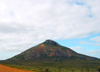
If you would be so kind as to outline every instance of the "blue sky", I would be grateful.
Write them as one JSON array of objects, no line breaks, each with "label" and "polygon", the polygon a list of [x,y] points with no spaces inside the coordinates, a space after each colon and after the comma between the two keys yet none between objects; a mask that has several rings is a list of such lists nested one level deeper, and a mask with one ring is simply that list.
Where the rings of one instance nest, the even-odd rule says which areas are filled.
[{"label": "blue sky", "polygon": [[62,45],[70,48],[74,50],[79,53],[91,56],[100,58],[100,4],[100,0],[77,0],[8,0],[0,0],[0,60],[3,60],[9,58],[26,50],[33,46],[34,46],[46,40],[47,39],[51,39],[57,42]]},{"label": "blue sky", "polygon": [[68,47],[77,52],[82,54],[95,57],[100,58],[100,53],[99,55],[100,49],[100,44],[99,46],[100,42],[95,42],[95,40],[90,40],[95,37],[100,36],[100,34],[95,34],[97,35],[94,35],[84,38],[68,39],[62,40],[56,40],[58,43],[66,47]]}]

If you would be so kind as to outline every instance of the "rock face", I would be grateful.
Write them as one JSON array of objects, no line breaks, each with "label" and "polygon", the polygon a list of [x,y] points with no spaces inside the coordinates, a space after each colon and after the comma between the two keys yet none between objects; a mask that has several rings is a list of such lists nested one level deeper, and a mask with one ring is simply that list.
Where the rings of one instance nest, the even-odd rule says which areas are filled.
[{"label": "rock face", "polygon": [[60,45],[56,42],[51,40],[46,40],[43,44],[51,45],[58,46]]},{"label": "rock face", "polygon": [[46,40],[46,41],[40,44],[25,51],[20,54],[15,56],[10,59],[13,60],[34,60],[38,58],[46,59],[49,58],[53,57],[54,58],[69,58],[74,57],[75,59],[79,58],[84,59],[91,59],[89,60],[94,59],[96,58],[91,57],[76,53],[76,52],[67,47],[62,46],[56,42],[51,40]]}]

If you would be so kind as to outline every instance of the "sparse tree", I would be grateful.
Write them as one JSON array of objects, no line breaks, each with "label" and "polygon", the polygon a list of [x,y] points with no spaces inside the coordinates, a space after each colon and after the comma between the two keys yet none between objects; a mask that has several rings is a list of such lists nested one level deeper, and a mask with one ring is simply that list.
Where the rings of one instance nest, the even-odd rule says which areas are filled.
[{"label": "sparse tree", "polygon": [[74,72],[74,70],[71,71]]},{"label": "sparse tree", "polygon": [[61,72],[61,69],[59,69],[59,72]]},{"label": "sparse tree", "polygon": [[100,72],[100,67],[99,67],[96,69]]},{"label": "sparse tree", "polygon": [[87,70],[86,68],[87,72],[89,72],[89,71],[88,67]]},{"label": "sparse tree", "polygon": [[45,72],[49,72],[49,69],[46,69]]},{"label": "sparse tree", "polygon": [[83,69],[81,69],[81,72],[83,72]]}]

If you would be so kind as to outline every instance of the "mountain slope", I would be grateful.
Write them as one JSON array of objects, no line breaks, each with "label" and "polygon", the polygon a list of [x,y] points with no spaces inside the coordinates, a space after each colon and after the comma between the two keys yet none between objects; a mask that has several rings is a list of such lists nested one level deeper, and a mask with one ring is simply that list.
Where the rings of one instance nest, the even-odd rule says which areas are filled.
[{"label": "mountain slope", "polygon": [[46,40],[46,41],[36,46],[29,49],[14,57],[9,60],[36,60],[34,59],[38,60],[36,59],[40,60],[43,59],[44,60],[48,58],[57,58],[58,60],[62,60],[63,58],[66,59],[74,57],[72,58],[76,59],[78,58],[83,59],[88,59],[93,60],[97,58],[87,56],[80,54],[79,54],[67,47],[62,46],[57,43],[54,41],[50,40]]},{"label": "mountain slope", "polygon": [[46,68],[50,69],[51,72],[75,72],[73,71],[78,72],[97,72],[96,68],[99,66],[100,66],[100,59],[94,58],[95,57],[91,57],[84,55],[80,54],[74,51],[67,47],[62,46],[54,41],[50,40],[46,40],[46,41],[42,43],[37,45],[37,46],[31,48],[23,52],[22,53],[15,56],[9,59],[2,61],[0,61],[0,63],[6,65],[17,68],[28,70],[40,72],[44,72],[44,69],[48,69]]}]

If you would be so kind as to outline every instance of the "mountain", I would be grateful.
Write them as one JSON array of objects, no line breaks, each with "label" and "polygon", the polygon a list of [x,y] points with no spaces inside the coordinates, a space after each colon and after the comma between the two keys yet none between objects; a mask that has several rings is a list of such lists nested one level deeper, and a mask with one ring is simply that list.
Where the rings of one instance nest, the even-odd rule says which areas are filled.
[{"label": "mountain", "polygon": [[46,40],[46,41],[40,44],[25,51],[18,55],[17,55],[10,59],[11,60],[45,60],[51,58],[52,58],[51,61],[52,59],[55,60],[53,59],[57,60],[61,60],[71,58],[76,59],[81,58],[79,59],[84,59],[85,60],[86,59],[93,60],[97,58],[87,56],[85,55],[80,54],[74,51],[67,47],[62,46],[56,42],[52,40]]},{"label": "mountain", "polygon": [[3,61],[0,61],[0,64],[2,64],[17,68],[29,70],[39,72],[47,72],[43,70],[46,69],[48,69],[46,68],[50,69],[51,72],[97,72],[96,69],[99,65],[100,67],[100,59],[93,57],[88,56],[81,54],[78,53],[74,51],[67,47],[65,47],[52,40],[46,40],[45,42],[38,44],[38,45],[31,48],[11,58]]}]

